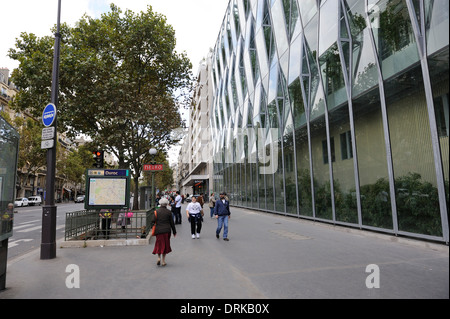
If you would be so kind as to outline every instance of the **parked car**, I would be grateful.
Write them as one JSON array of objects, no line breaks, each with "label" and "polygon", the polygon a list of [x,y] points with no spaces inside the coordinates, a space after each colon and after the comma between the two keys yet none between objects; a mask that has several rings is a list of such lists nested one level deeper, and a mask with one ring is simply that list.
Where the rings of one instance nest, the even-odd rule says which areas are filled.
[{"label": "parked car", "polygon": [[16,207],[30,206],[29,205],[28,198],[17,198],[14,203]]},{"label": "parked car", "polygon": [[81,195],[79,196],[75,199],[75,203],[83,203],[85,199],[85,195]]},{"label": "parked car", "polygon": [[192,202],[192,199],[194,196],[197,200],[200,195],[196,194],[197,195],[190,195],[190,197],[186,198],[186,202],[188,203]]},{"label": "parked car", "polygon": [[38,205],[40,206],[42,204],[42,200],[40,196],[32,196],[28,198],[29,205],[35,206]]}]

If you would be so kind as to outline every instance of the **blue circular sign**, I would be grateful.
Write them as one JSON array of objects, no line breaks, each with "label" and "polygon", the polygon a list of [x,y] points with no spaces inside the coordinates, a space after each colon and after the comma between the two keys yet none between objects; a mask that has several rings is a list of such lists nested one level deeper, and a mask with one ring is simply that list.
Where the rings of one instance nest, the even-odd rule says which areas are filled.
[{"label": "blue circular sign", "polygon": [[45,127],[49,127],[52,126],[56,118],[57,114],[57,110],[55,105],[53,104],[48,104],[45,108],[43,114],[42,120]]}]

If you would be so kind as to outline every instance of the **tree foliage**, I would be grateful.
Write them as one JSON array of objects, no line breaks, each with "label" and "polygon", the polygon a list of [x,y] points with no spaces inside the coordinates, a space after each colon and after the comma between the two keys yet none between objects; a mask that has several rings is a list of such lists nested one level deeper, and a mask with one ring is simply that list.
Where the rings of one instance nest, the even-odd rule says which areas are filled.
[{"label": "tree foliage", "polygon": [[[179,110],[180,106],[189,105],[192,88],[191,64],[185,53],[177,53],[175,49],[176,43],[175,32],[172,26],[168,25],[165,16],[154,12],[149,5],[147,11],[136,13],[129,10],[124,12],[112,3],[110,12],[104,14],[99,18],[94,18],[84,15],[73,28],[65,24],[61,25],[60,89],[58,111],[58,131],[63,131],[73,137],[79,134],[84,134],[92,138],[95,145],[115,155],[119,160],[119,168],[131,168],[136,184],[141,174],[146,155],[150,148],[166,149],[175,142],[170,133],[183,125]],[[9,57],[19,61],[20,67],[12,72],[13,81],[20,90],[13,104],[13,108],[20,111],[26,110],[37,118],[41,117],[43,108],[50,100],[53,51],[53,38],[50,36],[39,38],[32,34],[22,33],[16,42],[16,48],[9,51]]]}]

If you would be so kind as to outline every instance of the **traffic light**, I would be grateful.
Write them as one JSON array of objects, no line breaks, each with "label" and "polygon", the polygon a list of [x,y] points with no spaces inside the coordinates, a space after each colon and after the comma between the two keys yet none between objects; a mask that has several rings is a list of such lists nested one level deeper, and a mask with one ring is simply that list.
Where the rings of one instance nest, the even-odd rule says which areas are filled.
[{"label": "traffic light", "polygon": [[93,153],[94,163],[94,167],[97,168],[104,168],[104,151],[94,151]]}]

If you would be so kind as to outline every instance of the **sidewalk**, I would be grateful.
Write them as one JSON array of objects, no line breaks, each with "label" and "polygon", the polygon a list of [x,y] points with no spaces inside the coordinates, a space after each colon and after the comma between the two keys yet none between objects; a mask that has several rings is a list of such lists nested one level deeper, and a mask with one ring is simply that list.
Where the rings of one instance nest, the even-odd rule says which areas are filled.
[{"label": "sidewalk", "polygon": [[[387,235],[355,230],[242,209],[232,208],[232,217],[230,221],[229,243],[215,237],[216,222],[206,211],[201,238],[193,240],[190,236],[190,227],[183,213],[183,225],[177,225],[178,236],[171,240],[173,252],[166,257],[167,267],[156,267],[156,257],[152,255],[154,238],[148,246],[70,248],[58,248],[56,260],[40,261],[39,250],[9,261],[6,281],[7,290],[0,293],[0,299],[40,298],[45,299],[119,299],[310,299],[361,298],[365,299],[424,298],[449,299],[449,253],[448,246],[392,237]],[[380,270],[380,289],[367,289],[366,280],[372,274],[366,271],[366,266],[376,264]],[[65,271],[68,265],[77,265],[80,273],[80,288],[68,289],[65,280],[73,273]]]}]

